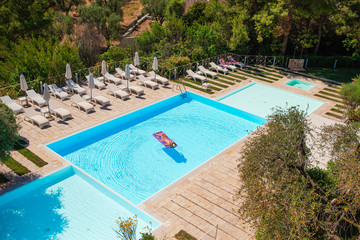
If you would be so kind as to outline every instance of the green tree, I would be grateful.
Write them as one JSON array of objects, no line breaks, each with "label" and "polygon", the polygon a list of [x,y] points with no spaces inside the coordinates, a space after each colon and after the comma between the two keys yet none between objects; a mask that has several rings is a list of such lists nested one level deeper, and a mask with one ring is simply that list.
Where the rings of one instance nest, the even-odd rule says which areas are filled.
[{"label": "green tree", "polygon": [[80,17],[79,22],[88,25],[91,29],[91,27],[96,28],[99,34],[102,34],[105,38],[109,47],[111,45],[109,40],[117,40],[120,36],[120,32],[122,28],[120,24],[122,20],[122,11],[117,8],[122,5],[123,1],[96,1],[96,3],[92,2],[90,6],[84,6],[79,9],[79,13]]},{"label": "green tree", "polygon": [[18,140],[19,139],[18,132],[20,128],[20,126],[16,123],[16,119],[14,113],[5,105],[1,103],[0,104],[0,158],[4,158],[14,146]]},{"label": "green tree", "polygon": [[190,7],[186,13],[183,18],[186,24],[187,25],[189,26],[196,22],[202,25],[205,23],[205,14],[204,12],[207,5],[205,2],[201,1],[197,2],[196,2],[192,5]]},{"label": "green tree", "polygon": [[[287,109],[278,109],[270,116],[266,128],[256,132],[246,144],[238,167],[242,184],[239,189],[238,195],[242,199],[239,211],[244,219],[248,220],[256,229],[256,239],[351,239],[359,234],[359,227],[360,191],[359,170],[360,165],[359,156],[359,146],[358,127],[340,125],[329,127],[323,130],[324,134],[320,145],[321,149],[330,148],[332,155],[332,161],[329,168],[324,170],[313,167],[313,162],[309,160],[310,152],[306,142],[311,130],[305,113],[294,106]],[[347,156],[342,154],[350,150]],[[350,163],[352,168],[348,168]]]},{"label": "green tree", "polygon": [[338,2],[338,7],[337,11],[335,15],[332,19],[333,23],[337,24],[336,32],[337,34],[345,36],[345,40],[343,40],[343,45],[349,50],[347,51],[352,51],[353,56],[360,56],[360,10],[359,12],[360,6],[360,0],[346,0],[344,1]]},{"label": "green tree", "polygon": [[155,18],[160,24],[161,25],[165,20],[165,16],[169,0],[140,0],[141,3],[144,7],[144,11],[145,13],[149,13],[149,15]]},{"label": "green tree", "polygon": [[20,37],[35,35],[46,35],[46,31],[52,23],[51,14],[48,14],[50,9],[53,5],[53,1],[41,0],[10,0],[6,1],[2,1],[0,11],[0,36],[4,39],[12,41],[16,41]]},{"label": "green tree", "polygon": [[171,17],[178,18],[178,19],[182,17],[184,15],[185,11],[186,2],[183,0],[171,0],[168,5],[168,15]]},{"label": "green tree", "polygon": [[60,10],[66,13],[67,16],[69,12],[73,6],[78,6],[85,3],[85,1],[83,0],[55,0],[56,5],[60,8]]},{"label": "green tree", "polygon": [[73,69],[79,69],[83,67],[82,63],[79,58],[78,47],[67,42],[61,43],[57,38],[37,38],[33,37],[31,38],[20,39],[18,42],[11,45],[11,51],[5,50],[0,51],[1,58],[5,60],[0,61],[0,86],[5,86],[18,83],[19,79],[19,74],[22,73],[26,76],[27,80],[39,79],[40,78],[55,76],[62,74],[65,72],[66,63],[69,63]]},{"label": "green tree", "polygon": [[346,115],[350,121],[360,121],[360,76],[358,76],[356,80],[355,78],[353,83],[351,83],[342,85],[342,87],[339,93],[341,96],[346,107]]}]

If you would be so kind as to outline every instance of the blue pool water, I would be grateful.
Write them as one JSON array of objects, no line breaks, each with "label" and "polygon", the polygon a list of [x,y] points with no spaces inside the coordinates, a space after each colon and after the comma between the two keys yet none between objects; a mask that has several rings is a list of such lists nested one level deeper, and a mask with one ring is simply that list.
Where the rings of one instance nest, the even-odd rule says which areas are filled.
[{"label": "blue pool water", "polygon": [[[138,204],[200,165],[212,157],[248,134],[267,121],[264,119],[189,92],[188,97],[183,99],[178,95],[158,103],[84,131],[53,143],[46,146],[88,173],[135,204]],[[174,149],[167,149],[154,138],[152,134],[159,131],[163,131],[179,145]]]},{"label": "blue pool water", "polygon": [[293,79],[289,81],[285,84],[291,86],[304,90],[308,90],[317,85],[309,82],[308,82],[297,79]]},{"label": "blue pool water", "polygon": [[[77,239],[116,239],[116,234],[113,229],[117,229],[115,221],[120,217],[126,218],[133,217],[136,213],[138,217],[138,225],[137,232],[143,231],[143,227],[150,226],[150,220],[153,228],[158,227],[158,223],[124,200],[78,170],[72,167],[68,167],[41,179],[32,182],[5,194],[0,197],[0,240],[32,239],[36,240],[47,239],[74,240]],[[138,239],[141,235],[138,233]]]},{"label": "blue pool water", "polygon": [[236,91],[218,99],[219,102],[223,103],[228,105],[259,116],[265,118],[273,112],[272,109],[278,106],[281,107],[298,106],[302,110],[306,110],[308,114],[312,113],[314,111],[324,103],[314,99],[289,92],[282,90],[258,83],[252,83]]}]

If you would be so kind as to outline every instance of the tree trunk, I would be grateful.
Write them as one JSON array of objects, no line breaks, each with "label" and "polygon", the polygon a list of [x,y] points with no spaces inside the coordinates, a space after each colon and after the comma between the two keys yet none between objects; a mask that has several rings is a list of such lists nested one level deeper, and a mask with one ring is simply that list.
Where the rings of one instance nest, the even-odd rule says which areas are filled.
[{"label": "tree trunk", "polygon": [[322,28],[324,23],[322,22],[324,22],[322,17],[321,16],[320,21],[318,28],[317,38],[317,42],[314,49],[314,55],[317,55],[320,45],[321,41],[322,32]]},{"label": "tree trunk", "polygon": [[281,54],[284,55],[285,55],[288,41],[289,39],[289,35],[290,31],[288,32],[284,35],[284,37],[281,50]]}]

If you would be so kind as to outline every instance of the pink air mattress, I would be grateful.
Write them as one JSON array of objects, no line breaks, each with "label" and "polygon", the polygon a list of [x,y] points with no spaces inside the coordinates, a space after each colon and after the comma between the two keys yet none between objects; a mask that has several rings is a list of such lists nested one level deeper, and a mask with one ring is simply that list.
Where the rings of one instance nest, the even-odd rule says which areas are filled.
[{"label": "pink air mattress", "polygon": [[[163,133],[161,130],[160,132],[159,132],[152,134],[155,138],[167,148],[175,148],[177,146],[175,142],[174,145],[175,146],[170,146],[166,145],[165,141],[163,140],[165,139],[157,135]],[[166,138],[167,139],[171,141],[173,141],[165,134],[164,134]]]}]

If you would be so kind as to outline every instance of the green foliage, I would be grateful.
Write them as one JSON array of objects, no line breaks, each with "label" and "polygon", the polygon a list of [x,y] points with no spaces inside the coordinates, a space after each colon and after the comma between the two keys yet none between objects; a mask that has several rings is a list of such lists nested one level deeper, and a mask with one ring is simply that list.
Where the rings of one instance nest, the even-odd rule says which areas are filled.
[{"label": "green foliage", "polygon": [[328,169],[313,168],[309,158],[310,154],[307,145],[307,139],[312,130],[306,118],[306,113],[295,107],[284,109],[277,108],[268,118],[269,120],[265,128],[255,132],[244,148],[242,158],[238,167],[242,184],[239,189],[238,194],[241,199],[241,203],[239,211],[242,217],[250,222],[256,229],[256,239],[351,239],[358,235],[359,223],[360,219],[358,213],[360,206],[359,194],[360,182],[360,174],[358,170],[360,166],[358,149],[360,145],[358,135],[359,129],[355,127],[342,125],[330,126],[322,130],[324,136],[318,145],[319,149],[331,149],[332,163]]},{"label": "green foliage", "polygon": [[148,233],[142,233],[142,235],[140,239],[141,240],[155,240],[155,237],[152,235]]},{"label": "green foliage", "polygon": [[82,4],[86,2],[83,0],[55,0],[55,4],[59,7],[61,11],[66,12],[66,16],[67,15],[73,6],[77,6]]},{"label": "green foliage", "polygon": [[168,15],[171,17],[177,18],[179,19],[184,15],[185,11],[185,7],[186,3],[185,0],[171,0],[168,5]]},{"label": "green foliage", "polygon": [[98,33],[103,35],[107,41],[108,46],[110,46],[110,40],[116,40],[120,37],[119,33],[122,28],[119,21],[122,21],[122,12],[121,8],[125,2],[123,0],[109,1],[101,0],[97,0],[96,3],[92,2],[90,6],[83,6],[78,10],[80,17],[79,22],[82,23],[88,24],[89,27],[94,27],[97,29]]},{"label": "green foliage", "polygon": [[20,128],[20,126],[16,123],[16,119],[14,113],[5,105],[1,103],[0,104],[0,158],[5,158],[5,156],[9,154],[9,150],[13,148],[18,139],[18,132]]},{"label": "green foliage", "polygon": [[74,29],[74,23],[73,18],[68,15],[64,15],[63,13],[59,12],[54,12],[54,22],[52,28],[53,34],[56,36],[62,36],[65,34],[72,34]]},{"label": "green foliage", "polygon": [[127,48],[123,48],[116,46],[111,46],[107,51],[102,54],[101,54],[100,58],[110,63],[116,62],[133,57],[133,52],[131,49]]},{"label": "green foliage", "polygon": [[360,79],[358,80],[357,80],[352,83],[344,84],[341,89],[339,93],[340,94],[347,109],[346,114],[349,120],[354,121],[360,121]]},{"label": "green foliage", "polygon": [[207,5],[204,1],[198,1],[200,2],[196,2],[192,5],[191,5],[186,14],[183,18],[186,24],[189,26],[196,22],[201,25],[205,23],[205,14],[204,12]]},{"label": "green foliage", "polygon": [[28,81],[30,80],[59,75],[65,72],[66,63],[69,63],[73,69],[81,69],[83,66],[79,58],[78,47],[66,42],[62,43],[58,40],[54,38],[50,39],[39,37],[40,38],[31,37],[33,38],[20,39],[18,43],[13,43],[11,46],[11,51],[4,49],[1,52],[3,61],[0,62],[0,86],[4,86],[17,83],[19,82],[19,74],[22,73]]},{"label": "green foliage", "polygon": [[0,36],[4,39],[12,41],[16,41],[20,37],[35,35],[46,35],[46,31],[50,27],[52,22],[51,15],[48,14],[51,6],[52,6],[52,1],[42,0],[8,0],[6,1],[2,1],[0,11]]},{"label": "green foliage", "polygon": [[156,19],[160,24],[161,25],[165,20],[165,16],[169,0],[140,0],[141,3],[144,7],[143,11]]},{"label": "green foliage", "polygon": [[5,183],[9,181],[4,175],[5,174],[0,173],[0,185]]}]

